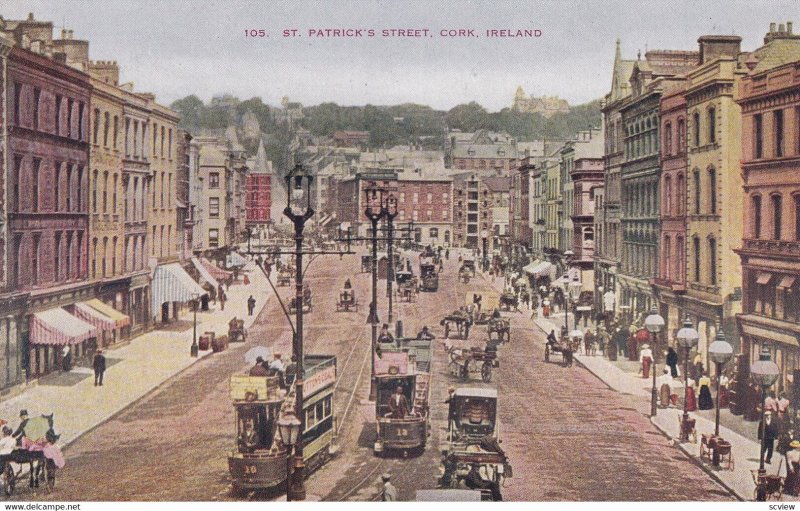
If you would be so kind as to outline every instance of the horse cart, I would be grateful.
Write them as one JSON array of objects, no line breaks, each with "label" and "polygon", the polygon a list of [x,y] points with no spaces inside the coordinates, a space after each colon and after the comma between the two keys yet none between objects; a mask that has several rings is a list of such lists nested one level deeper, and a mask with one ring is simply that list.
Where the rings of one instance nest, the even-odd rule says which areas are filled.
[{"label": "horse cart", "polygon": [[553,343],[549,342],[545,345],[544,362],[550,362],[550,358],[555,354],[562,356],[562,365],[566,366],[571,364],[573,350],[568,341],[560,343],[557,342]]},{"label": "horse cart", "polygon": [[501,500],[500,489],[505,478],[511,478],[513,474],[511,465],[504,451],[500,446],[501,439],[497,406],[497,393],[496,389],[474,388],[458,388],[449,397],[447,437],[442,449],[443,461],[443,474],[440,479],[440,487],[445,488],[467,488],[485,490],[490,490],[494,500]]},{"label": "horse cart", "polygon": [[349,311],[358,311],[358,302],[352,289],[344,289],[340,291],[337,301],[336,306],[337,313],[339,311],[351,312]]},{"label": "horse cart", "polygon": [[[312,300],[311,296],[304,296],[301,300],[302,309],[304,313],[310,313],[312,310]],[[297,297],[292,297],[289,301],[289,312],[293,313],[297,312],[297,304],[298,300]]]},{"label": "horse cart", "polygon": [[469,335],[469,331],[472,324],[472,319],[469,313],[463,310],[458,310],[446,316],[440,321],[440,325],[444,327],[444,338],[449,338],[451,330],[455,329],[458,339],[467,339]]},{"label": "horse cart", "polygon": [[492,318],[488,320],[487,325],[488,337],[490,342],[496,339],[499,342],[510,342],[510,319],[500,317],[502,318]]},{"label": "horse cart", "polygon": [[229,325],[228,336],[229,342],[246,342],[247,332],[245,328],[243,319],[238,319],[234,317],[233,319],[229,321]]},{"label": "horse cart", "polygon": [[284,267],[278,274],[277,279],[277,286],[280,287],[285,286],[289,286],[291,281],[292,273],[288,268]]},{"label": "horse cart", "polygon": [[477,347],[467,348],[463,348],[447,347],[449,361],[448,368],[451,374],[457,376],[466,381],[470,379],[471,375],[479,374],[483,382],[487,383],[491,382],[492,374],[492,369],[499,367],[499,362],[497,359],[497,353],[495,350],[483,349]]},{"label": "horse cart", "polygon": [[419,287],[420,291],[429,292],[437,292],[439,283],[437,271],[437,267],[433,264],[420,264],[420,285]]},{"label": "horse cart", "polygon": [[372,270],[372,259],[370,255],[365,255],[361,257],[361,273],[370,273]]},{"label": "horse cart", "polygon": [[[1,456],[2,470],[0,476],[6,497],[13,495],[19,482],[27,477],[31,488],[39,488],[42,483],[48,493],[54,489],[58,467],[63,466],[63,457],[59,448],[55,445],[59,437],[53,430],[53,415],[43,415],[29,419],[24,429],[24,436],[22,440],[22,447],[14,450],[9,454]],[[25,466],[29,469],[25,475]]]},{"label": "horse cart", "polygon": [[508,291],[501,294],[499,300],[499,304],[500,310],[508,312],[514,311],[518,311],[519,301],[516,294],[513,292]]},{"label": "horse cart", "polygon": [[468,269],[462,266],[459,270],[458,276],[458,280],[463,283],[468,284],[470,280],[473,276],[473,273]]},{"label": "horse cart", "polygon": [[409,280],[402,283],[398,285],[397,293],[398,293],[400,302],[404,302],[411,303],[415,302],[418,294],[418,284],[417,277],[415,276]]}]

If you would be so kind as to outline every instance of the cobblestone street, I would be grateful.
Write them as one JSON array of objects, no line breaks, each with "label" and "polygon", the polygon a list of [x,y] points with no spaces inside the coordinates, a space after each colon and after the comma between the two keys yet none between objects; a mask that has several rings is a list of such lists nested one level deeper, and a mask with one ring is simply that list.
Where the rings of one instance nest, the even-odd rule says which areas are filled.
[{"label": "cobblestone street", "polygon": [[[415,489],[435,488],[439,469],[439,446],[446,424],[447,386],[497,386],[502,440],[515,472],[503,490],[505,500],[731,500],[730,496],[657,431],[631,397],[615,393],[584,369],[543,362],[543,335],[524,314],[512,314],[512,341],[499,349],[500,366],[489,385],[475,380],[465,383],[448,374],[438,319],[462,303],[467,292],[490,289],[488,282],[479,277],[467,284],[455,282],[456,261],[447,261],[438,293],[421,293],[416,304],[396,304],[395,317],[403,319],[407,336],[427,324],[440,338],[434,341],[431,438],[423,455],[380,459],[371,453],[374,439],[374,404],[367,401],[369,382],[369,327],[364,323],[369,294],[369,274],[355,274],[359,257],[331,258],[311,265],[308,279],[314,292],[314,310],[306,319],[307,353],[333,353],[339,358],[335,405],[339,451],[332,461],[310,476],[306,484],[309,498],[325,500],[374,500],[379,498],[379,476],[390,472],[403,500],[413,500]],[[63,500],[198,500],[277,499],[282,495],[269,493],[231,494],[226,455],[235,443],[233,412],[228,395],[228,376],[247,367],[242,354],[256,343],[274,347],[275,351],[289,354],[290,330],[276,300],[271,300],[251,329],[248,342],[202,360],[84,436],[66,449],[67,465],[60,473],[55,492],[32,496],[25,487],[19,497]],[[334,299],[345,276],[350,275],[362,306],[358,313],[335,313]],[[486,328],[478,325],[470,335],[470,344],[482,345]],[[285,287],[278,290],[284,300],[291,290]]]}]

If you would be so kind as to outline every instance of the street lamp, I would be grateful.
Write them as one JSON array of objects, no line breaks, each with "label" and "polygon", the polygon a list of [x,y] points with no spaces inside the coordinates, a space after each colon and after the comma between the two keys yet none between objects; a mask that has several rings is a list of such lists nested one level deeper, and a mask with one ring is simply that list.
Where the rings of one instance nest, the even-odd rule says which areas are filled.
[{"label": "street lamp", "polygon": [[390,193],[386,200],[386,211],[385,215],[388,223],[387,257],[388,255],[387,278],[388,310],[388,324],[393,325],[393,296],[392,291],[394,276],[393,239],[394,230],[393,227],[393,220],[398,214],[398,201],[394,194]]},{"label": "street lamp", "polygon": [[199,307],[199,299],[201,295],[198,293],[194,292],[190,295],[192,296],[193,312],[193,340],[192,344],[190,348],[190,357],[198,357],[199,353],[199,347],[197,341],[197,310]]},{"label": "street lamp", "polygon": [[488,253],[487,255],[488,247],[488,231],[484,229],[481,233],[482,242],[483,262],[482,266],[484,272],[488,271]]},{"label": "street lamp", "polygon": [[680,442],[687,442],[689,433],[687,424],[689,419],[688,410],[688,362],[690,350],[698,343],[699,338],[699,334],[697,330],[693,328],[691,320],[687,317],[684,322],[683,327],[678,332],[676,336],[677,342],[684,350],[684,398],[683,415],[681,423]]},{"label": "street lamp", "polygon": [[371,360],[370,399],[374,399],[376,390],[375,385],[375,378],[374,355],[376,347],[377,335],[377,328],[379,321],[377,314],[377,238],[378,222],[383,218],[386,213],[384,206],[384,196],[385,190],[378,186],[376,182],[372,181],[364,189],[366,201],[365,216],[370,220],[372,228],[372,255],[371,260],[372,282],[372,299],[368,321],[371,325]]},{"label": "street lamp", "polygon": [[[715,427],[715,436],[719,436],[720,412],[720,386],[722,366],[730,360],[733,356],[733,347],[726,341],[724,332],[720,329],[717,333],[715,340],[711,344],[708,349],[710,357],[716,364],[717,388],[716,406]],[[712,461],[715,466],[719,466],[719,456],[715,448]]]},{"label": "street lamp", "polygon": [[[771,361],[771,355],[768,347],[763,344],[759,360],[751,364],[750,371],[753,379],[761,388],[762,393],[761,406],[761,424],[764,425],[765,399],[767,391],[777,380],[780,374],[777,364]],[[766,473],[764,461],[765,432],[762,432],[759,471],[760,476]],[[757,496],[757,500],[761,501],[765,500],[766,496],[760,488]]]},{"label": "street lamp", "polygon": [[[284,215],[293,222],[295,234],[295,259],[296,275],[295,279],[296,333],[293,337],[293,354],[292,358],[295,364],[295,416],[300,418],[300,427],[304,430],[303,397],[304,366],[303,349],[303,233],[305,223],[314,215],[314,211],[311,207],[311,195],[310,190],[313,177],[305,171],[302,165],[298,165],[286,176],[287,194],[287,206],[284,211]],[[305,500],[304,475],[303,444],[302,437],[298,437],[294,451],[294,467],[291,484],[287,483],[287,500]]]},{"label": "street lamp", "polygon": [[[575,275],[572,280],[567,286],[568,290],[568,294],[573,310],[574,322],[574,326],[577,331],[578,327],[577,307],[583,288],[583,284],[579,279],[577,275]],[[568,316],[568,309],[566,313]]]},{"label": "street lamp", "polygon": [[292,411],[287,410],[277,423],[278,431],[281,441],[287,448],[286,485],[287,483],[287,501],[295,500],[290,489],[290,480],[292,479],[293,469],[292,471],[293,450],[298,441],[301,427],[301,422]]},{"label": "street lamp", "polygon": [[653,307],[650,312],[650,315],[646,317],[644,324],[645,328],[650,332],[653,347],[652,351],[653,355],[652,368],[653,376],[651,396],[651,418],[657,415],[657,400],[656,375],[655,354],[657,351],[656,345],[657,341],[657,336],[663,329],[665,325],[665,319],[657,313],[657,309]]}]

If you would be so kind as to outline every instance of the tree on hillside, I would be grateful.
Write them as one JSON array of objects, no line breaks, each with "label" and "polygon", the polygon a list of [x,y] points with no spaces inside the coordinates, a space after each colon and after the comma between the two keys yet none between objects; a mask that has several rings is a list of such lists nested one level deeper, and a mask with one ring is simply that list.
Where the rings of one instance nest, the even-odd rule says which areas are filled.
[{"label": "tree on hillside", "polygon": [[452,129],[460,129],[461,131],[470,132],[479,129],[487,129],[491,128],[489,114],[487,110],[476,102],[474,101],[467,104],[458,105],[447,112],[446,119],[448,126]]},{"label": "tree on hillside", "polygon": [[169,107],[177,112],[181,115],[180,128],[190,131],[193,131],[200,127],[202,113],[205,107],[202,101],[195,95],[190,95],[175,101]]}]

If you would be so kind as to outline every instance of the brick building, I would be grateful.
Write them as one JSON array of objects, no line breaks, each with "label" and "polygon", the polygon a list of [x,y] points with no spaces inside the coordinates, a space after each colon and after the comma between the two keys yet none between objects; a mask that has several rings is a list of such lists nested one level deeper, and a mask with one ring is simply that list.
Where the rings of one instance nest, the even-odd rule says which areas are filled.
[{"label": "brick building", "polygon": [[246,180],[245,200],[246,216],[245,225],[252,228],[264,228],[270,221],[272,165],[266,158],[266,153],[263,141],[260,141],[256,157],[248,174]]}]

